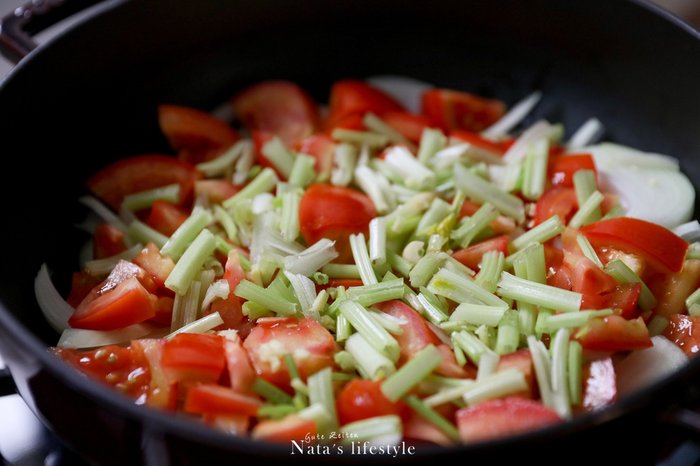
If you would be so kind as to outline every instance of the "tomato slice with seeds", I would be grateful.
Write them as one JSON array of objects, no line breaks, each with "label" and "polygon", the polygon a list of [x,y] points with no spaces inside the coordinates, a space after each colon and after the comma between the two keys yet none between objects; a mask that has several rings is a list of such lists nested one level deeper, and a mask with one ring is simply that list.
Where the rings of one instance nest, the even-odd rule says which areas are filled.
[{"label": "tomato slice with seeds", "polygon": [[430,119],[434,126],[439,128],[448,133],[456,129],[478,132],[485,129],[500,119],[505,113],[506,108],[503,102],[496,100],[488,99],[465,92],[443,89],[431,89],[424,92],[422,96],[422,113]]}]

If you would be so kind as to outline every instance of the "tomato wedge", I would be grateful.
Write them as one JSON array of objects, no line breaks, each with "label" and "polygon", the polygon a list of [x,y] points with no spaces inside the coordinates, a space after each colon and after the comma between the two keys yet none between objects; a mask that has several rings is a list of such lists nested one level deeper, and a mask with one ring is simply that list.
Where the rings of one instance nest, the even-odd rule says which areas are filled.
[{"label": "tomato wedge", "polygon": [[677,273],[660,275],[655,282],[651,282],[651,290],[657,299],[657,305],[654,310],[654,313],[667,318],[675,314],[680,314],[685,312],[685,299],[700,286],[700,260],[688,260],[684,262],[682,270]]},{"label": "tomato wedge", "polygon": [[82,272],[74,272],[71,279],[71,287],[70,292],[66,300],[72,307],[76,308],[91,292],[96,286],[102,282],[102,278],[89,274],[86,272],[80,271]]},{"label": "tomato wedge", "polygon": [[166,201],[160,200],[156,200],[151,207],[146,223],[151,227],[169,237],[174,233],[177,229],[189,216],[185,211],[174,205]]},{"label": "tomato wedge", "polygon": [[376,215],[373,203],[368,197],[357,191],[348,188],[317,184],[311,186],[305,191],[300,203],[299,216],[301,233],[307,245],[312,245],[324,237],[336,241],[335,247],[339,254],[337,262],[349,262],[352,258],[352,254],[349,244],[349,234],[363,233],[367,236],[369,223]]},{"label": "tomato wedge", "polygon": [[393,111],[382,114],[382,120],[409,140],[415,143],[419,143],[424,130],[430,127],[431,123],[430,119],[423,115],[415,114],[408,112],[397,112]]},{"label": "tomato wedge", "polygon": [[320,176],[329,176],[333,167],[334,157],[336,145],[332,138],[323,134],[315,134],[303,140],[300,145],[299,152],[313,156],[316,160],[314,166],[315,172]]},{"label": "tomato wedge", "polygon": [[573,188],[559,187],[549,188],[536,203],[534,221],[536,226],[557,214],[564,223],[568,223],[578,207],[577,197]]},{"label": "tomato wedge", "polygon": [[693,356],[700,351],[700,317],[677,314],[669,317],[669,323],[663,334],[673,342],[689,356]]},{"label": "tomato wedge", "polygon": [[277,135],[289,146],[313,134],[319,125],[318,107],[307,93],[294,83],[286,81],[265,81],[247,88],[232,99],[232,105],[236,114],[247,128]]},{"label": "tomato wedge", "polygon": [[234,291],[245,275],[240,263],[237,250],[233,250],[229,252],[225,267],[223,278],[227,280],[229,285],[229,296],[225,299],[218,299],[213,302],[210,309],[204,313],[206,314],[218,312],[224,322],[221,327],[228,329],[237,329],[246,320],[242,312],[242,304],[239,297],[235,295]]},{"label": "tomato wedge", "polygon": [[405,408],[402,404],[392,402],[385,397],[381,390],[381,382],[362,379],[353,379],[344,386],[337,399],[336,404],[339,420],[341,424],[352,422],[379,416],[390,415],[401,415]]},{"label": "tomato wedge", "polygon": [[559,185],[567,187],[573,187],[573,176],[577,171],[586,169],[596,171],[595,164],[593,158],[590,154],[573,154],[562,156],[554,157],[550,160],[549,175],[553,185]]},{"label": "tomato wedge", "polygon": [[626,217],[619,217],[600,221],[583,227],[581,231],[596,248],[610,247],[624,251],[638,254],[650,263],[663,271],[670,272],[677,272],[681,271],[689,244],[684,240],[669,230],[659,225],[639,219]]},{"label": "tomato wedge", "polygon": [[331,90],[329,116],[327,120],[326,127],[330,124],[335,124],[339,121],[353,116],[361,119],[365,113],[371,112],[381,117],[388,112],[403,112],[404,108],[395,100],[390,96],[377,88],[373,87],[362,81],[352,80],[341,80],[334,83]]},{"label": "tomato wedge", "polygon": [[195,164],[214,158],[219,155],[221,151],[226,149],[240,139],[238,133],[226,123],[207,113],[194,108],[172,105],[159,105],[158,110],[159,124],[171,147],[180,153],[178,157],[190,163]]},{"label": "tomato wedge", "polygon": [[225,387],[213,384],[202,384],[191,387],[188,391],[184,407],[185,412],[200,414],[209,414],[232,415],[238,414],[250,416],[256,416],[262,403],[259,399],[240,394],[230,388]]},{"label": "tomato wedge", "polygon": [[165,345],[165,341],[160,339],[140,339],[132,342],[131,346],[134,353],[140,355],[147,363],[150,375],[150,382],[146,402],[150,406],[163,409],[175,410],[177,403],[177,386],[169,380],[161,364],[163,351]]},{"label": "tomato wedge", "polygon": [[282,443],[289,447],[291,441],[301,441],[308,437],[314,437],[317,433],[317,428],[316,424],[313,420],[303,418],[295,414],[291,414],[281,419],[275,420],[265,420],[259,423],[254,427],[251,435],[253,438],[278,443]]},{"label": "tomato wedge", "polygon": [[502,117],[505,113],[506,108],[503,102],[496,100],[488,99],[465,92],[443,89],[431,89],[424,92],[422,96],[422,113],[430,119],[434,126],[439,128],[448,133],[453,130],[459,129],[477,132],[484,130]]},{"label": "tomato wedge", "polygon": [[180,201],[187,199],[193,188],[194,182],[200,175],[193,165],[170,156],[154,154],[147,154],[122,159],[104,168],[88,179],[86,183],[88,188],[114,210],[118,211],[125,196],[131,194],[175,183],[180,183]]},{"label": "tomato wedge", "polygon": [[238,393],[246,395],[254,395],[252,388],[256,375],[248,357],[247,352],[243,346],[240,338],[236,334],[235,338],[227,338],[224,345],[227,366],[231,389]]},{"label": "tomato wedge", "polygon": [[93,254],[95,259],[99,259],[116,255],[126,250],[126,246],[124,242],[125,236],[124,232],[111,225],[103,222],[96,227],[93,238]]},{"label": "tomato wedge", "polygon": [[148,320],[155,316],[155,298],[144,288],[136,277],[131,276],[120,283],[112,289],[96,296],[90,295],[80,304],[68,322],[71,327],[76,328],[95,330],[115,330]]},{"label": "tomato wedge", "polygon": [[162,360],[162,365],[170,380],[181,382],[198,382],[209,383],[216,382],[222,374],[226,363],[223,342],[223,338],[217,335],[181,333],[174,336],[171,340],[167,341],[163,349]]},{"label": "tomato wedge", "polygon": [[508,253],[508,237],[504,235],[487,240],[457,251],[452,254],[452,257],[461,263],[473,270],[478,270],[481,261],[483,256],[486,252],[494,250],[503,252],[506,256]]},{"label": "tomato wedge", "polygon": [[151,278],[158,287],[164,287],[164,282],[170,274],[175,266],[174,262],[170,257],[162,255],[158,247],[152,243],[148,243],[144,249],[133,259],[133,262],[149,274]]},{"label": "tomato wedge", "polygon": [[627,320],[618,315],[612,315],[605,317],[592,319],[582,327],[575,335],[575,337],[585,349],[600,351],[626,351],[647,348],[653,346],[648,330],[644,321],[641,317],[633,320]]}]

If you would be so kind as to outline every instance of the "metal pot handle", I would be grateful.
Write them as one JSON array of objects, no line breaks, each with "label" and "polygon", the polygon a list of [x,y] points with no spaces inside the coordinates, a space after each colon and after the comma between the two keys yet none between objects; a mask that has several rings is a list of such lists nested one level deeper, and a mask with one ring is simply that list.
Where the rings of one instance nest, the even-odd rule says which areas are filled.
[{"label": "metal pot handle", "polygon": [[11,13],[3,17],[0,21],[0,54],[12,62],[16,63],[38,46],[32,37],[36,34],[70,16],[101,1],[102,0],[32,0],[31,2],[17,8]]}]

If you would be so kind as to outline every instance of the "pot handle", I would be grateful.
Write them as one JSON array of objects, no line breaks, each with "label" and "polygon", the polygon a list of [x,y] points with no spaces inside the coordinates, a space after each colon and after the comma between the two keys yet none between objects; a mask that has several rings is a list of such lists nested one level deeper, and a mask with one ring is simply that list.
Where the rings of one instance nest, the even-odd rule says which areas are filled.
[{"label": "pot handle", "polygon": [[11,62],[16,63],[38,46],[32,37],[36,34],[68,17],[101,1],[102,0],[31,0],[31,2],[17,8],[0,20],[0,53]]}]

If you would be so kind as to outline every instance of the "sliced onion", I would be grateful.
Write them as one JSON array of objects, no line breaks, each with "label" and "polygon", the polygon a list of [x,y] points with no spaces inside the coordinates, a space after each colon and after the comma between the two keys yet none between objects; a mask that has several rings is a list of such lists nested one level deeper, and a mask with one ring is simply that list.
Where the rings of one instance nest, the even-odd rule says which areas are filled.
[{"label": "sliced onion", "polygon": [[535,91],[511,107],[507,113],[492,125],[482,132],[481,134],[487,138],[496,140],[505,136],[528,116],[534,107],[538,104],[542,97],[541,91]]},{"label": "sliced onion", "polygon": [[679,171],[679,163],[676,158],[666,155],[645,152],[622,145],[611,143],[602,143],[596,145],[585,147],[582,152],[590,153],[595,160],[596,168],[606,170],[611,170],[617,168],[624,168],[632,166],[642,169],[669,170]]},{"label": "sliced onion", "polygon": [[420,113],[421,109],[421,101],[422,95],[425,91],[434,87],[433,85],[416,79],[401,76],[391,75],[381,75],[368,78],[367,81],[373,86],[381,90],[392,97],[400,103],[409,111],[415,113]]},{"label": "sliced onion", "polygon": [[154,327],[148,324],[135,324],[121,329],[109,331],[102,331],[79,329],[69,328],[63,331],[57,345],[58,347],[69,348],[92,348],[107,345],[128,343],[132,340],[142,338],[154,331]]},{"label": "sliced onion", "polygon": [[604,133],[605,129],[601,122],[596,118],[590,118],[573,134],[567,145],[569,151],[576,151],[591,144],[597,143]]},{"label": "sliced onion", "polygon": [[89,208],[103,220],[121,231],[126,232],[127,228],[126,224],[111,210],[99,200],[92,196],[83,196],[78,199],[80,203]]},{"label": "sliced onion", "polygon": [[652,340],[654,346],[650,348],[633,352],[618,365],[616,370],[618,390],[620,394],[629,394],[650,385],[666,376],[686,364],[688,358],[681,349],[665,337],[656,335]]},{"label": "sliced onion", "polygon": [[677,227],[673,229],[673,232],[685,240],[691,243],[698,241],[700,241],[700,221],[694,220],[689,222],[682,224]]},{"label": "sliced onion", "polygon": [[50,324],[56,331],[61,332],[68,328],[68,321],[74,312],[74,308],[65,301],[56,289],[51,280],[48,269],[45,263],[43,263],[35,279],[34,287],[35,291],[35,296],[44,316]]}]

